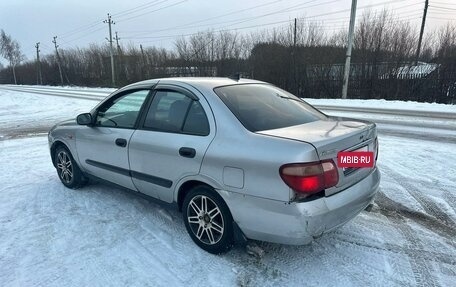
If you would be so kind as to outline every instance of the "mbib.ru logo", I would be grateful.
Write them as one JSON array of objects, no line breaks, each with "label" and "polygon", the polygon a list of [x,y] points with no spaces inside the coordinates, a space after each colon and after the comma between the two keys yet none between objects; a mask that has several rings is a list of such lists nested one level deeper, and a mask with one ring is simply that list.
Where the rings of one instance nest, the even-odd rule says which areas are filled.
[{"label": "mbib.ru logo", "polygon": [[373,152],[364,151],[362,152],[339,152],[338,155],[338,164],[337,162],[338,167],[346,168],[349,167],[353,167],[360,168],[364,167],[369,168],[373,167],[375,161]]}]

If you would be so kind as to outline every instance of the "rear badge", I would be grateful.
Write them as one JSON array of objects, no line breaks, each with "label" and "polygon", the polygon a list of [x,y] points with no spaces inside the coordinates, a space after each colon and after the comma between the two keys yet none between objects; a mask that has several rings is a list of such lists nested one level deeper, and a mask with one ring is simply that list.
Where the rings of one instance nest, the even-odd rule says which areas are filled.
[{"label": "rear badge", "polygon": [[372,168],[374,165],[374,156],[373,152],[365,151],[355,151],[351,152],[339,152],[337,158],[337,164],[339,168]]}]

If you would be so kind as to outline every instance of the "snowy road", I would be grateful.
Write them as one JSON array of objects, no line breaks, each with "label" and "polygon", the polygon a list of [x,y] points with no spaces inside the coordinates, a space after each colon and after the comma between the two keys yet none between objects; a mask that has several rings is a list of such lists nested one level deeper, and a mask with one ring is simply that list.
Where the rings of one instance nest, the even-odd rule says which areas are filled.
[{"label": "snowy road", "polygon": [[[354,220],[336,231],[317,240],[309,246],[289,246],[255,242],[264,252],[262,259],[247,254],[244,248],[238,247],[226,255],[216,256],[208,254],[196,247],[187,234],[179,213],[162,207],[128,192],[99,184],[93,184],[76,191],[63,188],[50,161],[46,137],[39,134],[56,122],[89,110],[97,102],[80,98],[57,97],[0,89],[0,248],[0,286],[7,286],[222,286],[417,286],[454,286],[456,279],[456,145],[452,119],[407,117],[394,115],[375,114],[379,120],[394,122],[389,129],[397,131],[397,135],[380,127],[380,148],[379,165],[382,172],[381,191],[371,212],[364,212]],[[372,114],[337,111],[346,115],[374,119]],[[452,107],[443,106],[450,114]],[[74,93],[84,94],[80,90],[74,89]]]},{"label": "snowy road", "polygon": [[[456,107],[448,105],[415,103],[409,103],[405,106],[395,102],[356,100],[349,100],[305,99],[310,103],[321,109],[329,115],[351,117],[373,121],[377,123],[380,132],[384,134],[413,138],[424,138],[444,142],[456,143]],[[47,86],[28,86],[0,85],[0,93],[6,93],[5,97],[9,97],[8,103],[15,105],[24,105],[24,102],[16,101],[9,96],[8,91],[23,92],[37,95],[29,99],[34,103],[38,102],[44,106],[54,106],[55,108],[44,113],[50,116],[42,117],[39,123],[28,121],[28,109],[18,111],[23,114],[14,122],[14,126],[8,126],[8,133],[4,133],[3,137],[9,137],[27,134],[46,133],[56,121],[74,117],[79,113],[88,111],[115,89],[104,88],[53,87]],[[0,121],[0,128],[6,129],[5,125],[9,125],[9,121]],[[78,112],[69,114],[59,113],[60,109],[67,110]],[[0,120],[2,115],[7,115],[6,111],[0,113]],[[74,110],[67,106],[60,107],[66,104],[74,107]],[[61,100],[62,97],[70,100]],[[77,104],[84,102],[84,105]],[[88,101],[78,101],[83,99]]]}]

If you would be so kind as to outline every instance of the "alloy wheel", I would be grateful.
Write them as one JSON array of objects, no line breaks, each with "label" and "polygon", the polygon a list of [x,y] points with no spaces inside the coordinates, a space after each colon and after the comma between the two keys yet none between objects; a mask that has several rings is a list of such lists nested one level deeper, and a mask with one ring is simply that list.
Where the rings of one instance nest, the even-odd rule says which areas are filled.
[{"label": "alloy wheel", "polygon": [[210,245],[216,244],[222,238],[224,231],[224,222],[222,214],[219,207],[213,200],[206,196],[202,195],[197,195],[190,200],[187,209],[187,220],[194,235],[203,243]]},{"label": "alloy wheel", "polygon": [[64,181],[69,184],[72,181],[73,177],[73,167],[71,159],[69,155],[64,151],[60,151],[57,156],[57,167],[60,178]]}]

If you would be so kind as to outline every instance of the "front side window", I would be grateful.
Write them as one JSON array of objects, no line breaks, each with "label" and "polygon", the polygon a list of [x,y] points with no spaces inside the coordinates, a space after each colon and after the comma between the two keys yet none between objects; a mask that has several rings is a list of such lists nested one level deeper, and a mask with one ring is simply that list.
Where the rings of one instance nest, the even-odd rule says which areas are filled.
[{"label": "front side window", "polygon": [[113,100],[100,108],[97,113],[96,125],[101,126],[108,127],[129,128],[133,128],[135,124],[139,114],[141,108],[150,90],[140,90],[134,92],[128,93],[120,97]]},{"label": "front side window", "polygon": [[144,127],[150,129],[167,132],[182,133],[198,135],[209,135],[209,124],[205,113],[200,103],[179,92],[167,90],[158,90],[153,99],[144,123]]},{"label": "front side window", "polygon": [[270,85],[260,84],[246,84],[242,85],[236,85],[219,87],[214,89],[215,92],[225,104],[243,125],[247,129],[254,132],[281,128],[303,124],[327,118],[325,115],[295,96],[279,88]]}]

